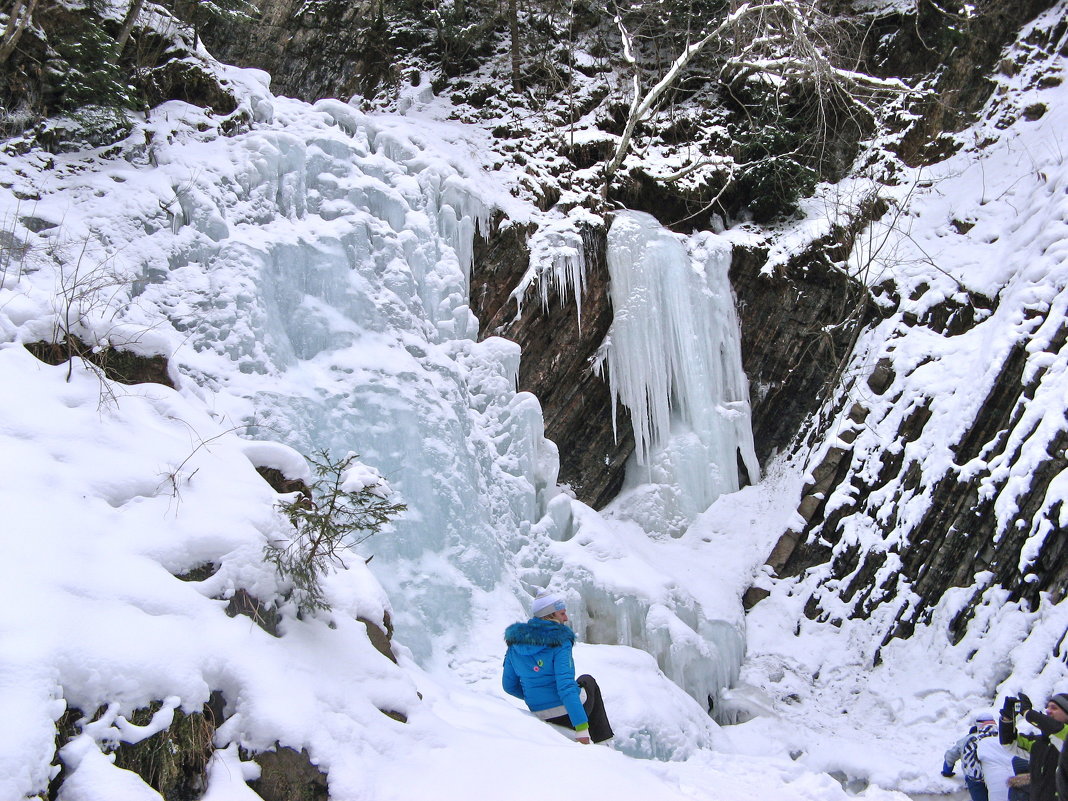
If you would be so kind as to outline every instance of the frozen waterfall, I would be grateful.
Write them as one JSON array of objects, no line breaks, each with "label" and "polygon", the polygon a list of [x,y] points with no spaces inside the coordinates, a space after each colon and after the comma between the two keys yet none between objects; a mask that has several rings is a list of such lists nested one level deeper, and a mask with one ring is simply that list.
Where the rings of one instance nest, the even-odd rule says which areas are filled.
[{"label": "frozen waterfall", "polygon": [[747,378],[742,368],[739,327],[729,280],[730,246],[712,233],[699,233],[688,239],[665,230],[652,216],[634,211],[617,213],[608,235],[608,261],[614,317],[601,364],[606,365],[614,402],[621,403],[631,411],[636,451],[628,470],[627,487],[615,509],[651,530],[677,534],[720,495],[740,489],[737,465],[743,463],[751,483],[760,477],[752,439]]},{"label": "frozen waterfall", "polygon": [[[710,232],[684,237],[669,232],[647,213],[616,212],[608,235],[607,254],[614,319],[600,357],[615,401],[630,409],[636,445],[623,493],[600,515],[574,502],[548,536],[563,540],[547,547],[535,540],[519,552],[523,581],[533,588],[553,581],[554,587],[575,597],[573,620],[577,632],[587,642],[631,646],[652,654],[663,672],[722,722],[732,715],[722,702],[723,691],[735,683],[745,650],[742,617],[737,598],[701,589],[721,579],[702,535],[688,535],[688,528],[719,496],[739,490],[738,462],[742,462],[751,483],[760,477],[751,431],[747,379],[742,368],[739,327],[729,280],[730,244]],[[582,227],[600,223],[580,209],[545,221],[530,241],[531,266],[513,295],[519,303],[534,286],[541,288],[541,303],[547,304],[547,287],[579,293],[583,286]],[[676,581],[681,569],[692,577],[684,586]],[[634,577],[642,573],[650,578],[637,583]]]},{"label": "frozen waterfall", "polygon": [[[390,598],[398,651],[430,669],[440,667],[492,693],[499,685],[503,627],[525,616],[533,590],[549,585],[568,593],[578,634],[590,643],[642,650],[696,701],[698,718],[735,679],[743,649],[739,609],[706,594],[702,571],[681,582],[679,563],[692,570],[709,559],[699,537],[669,537],[720,493],[738,488],[734,468],[739,451],[755,477],[726,266],[728,253],[715,237],[676,238],[642,215],[619,213],[609,243],[617,319],[605,357],[617,396],[643,421],[629,492],[609,519],[576,501],[557,486],[558,449],[544,437],[539,400],[515,390],[520,348],[500,337],[477,341],[478,325],[468,305],[473,240],[496,208],[518,223],[549,218],[511,196],[503,176],[486,173],[477,156],[489,150],[480,131],[437,120],[371,115],[332,99],[311,105],[271,95],[243,72],[255,124],[228,137],[215,137],[204,111],[181,103],[165,104],[145,124],[154,134],[126,143],[122,158],[108,163],[106,205],[93,186],[62,182],[60,173],[40,172],[34,214],[73,241],[89,242],[122,279],[109,307],[82,316],[79,333],[89,343],[122,335],[145,352],[166,354],[184,392],[208,406],[217,422],[258,439],[280,441],[308,454],[326,448],[336,457],[355,452],[389,481],[409,510],[394,526],[358,547]],[[562,287],[581,290],[585,265],[573,214],[569,229],[542,225],[534,249]],[[48,270],[19,276],[25,288],[9,338],[45,339],[54,290]],[[645,739],[634,753],[670,758],[677,746]]]}]

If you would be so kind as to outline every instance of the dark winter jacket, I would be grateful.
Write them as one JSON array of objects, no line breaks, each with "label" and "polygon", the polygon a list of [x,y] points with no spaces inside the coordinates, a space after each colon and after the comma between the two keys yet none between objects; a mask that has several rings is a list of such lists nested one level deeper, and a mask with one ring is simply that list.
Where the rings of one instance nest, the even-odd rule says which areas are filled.
[{"label": "dark winter jacket", "polygon": [[1056,785],[1060,801],[1068,801],[1068,742],[1061,747],[1056,778]]},{"label": "dark winter jacket", "polygon": [[555,621],[533,618],[527,622],[510,625],[504,634],[508,647],[504,661],[503,686],[507,693],[523,700],[530,710],[545,718],[561,716],[566,713],[575,729],[582,731],[588,729],[588,719],[580,698],[580,689],[576,681],[572,652],[575,636],[569,628]]},{"label": "dark winter jacket", "polygon": [[1041,734],[1037,736],[1018,734],[1015,730],[1015,721],[1007,722],[1003,719],[1001,723],[1001,743],[1014,743],[1030,753],[1031,788],[1030,793],[1031,801],[1057,801],[1056,775],[1061,751],[1068,736],[1068,724],[1063,724],[1051,717],[1032,709],[1023,714],[1026,720],[1040,730]]}]

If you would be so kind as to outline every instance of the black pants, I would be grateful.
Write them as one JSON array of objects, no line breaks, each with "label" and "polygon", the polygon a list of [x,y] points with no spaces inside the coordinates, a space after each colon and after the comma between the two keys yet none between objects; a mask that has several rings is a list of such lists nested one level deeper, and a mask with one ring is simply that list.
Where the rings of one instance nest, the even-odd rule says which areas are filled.
[{"label": "black pants", "polygon": [[[592,742],[599,743],[609,739],[614,735],[608,719],[599,687],[592,676],[585,674],[576,679],[579,686],[586,691],[586,699],[583,703],[589,722],[589,735]],[[550,723],[570,728],[572,724],[567,714],[546,720]]]}]

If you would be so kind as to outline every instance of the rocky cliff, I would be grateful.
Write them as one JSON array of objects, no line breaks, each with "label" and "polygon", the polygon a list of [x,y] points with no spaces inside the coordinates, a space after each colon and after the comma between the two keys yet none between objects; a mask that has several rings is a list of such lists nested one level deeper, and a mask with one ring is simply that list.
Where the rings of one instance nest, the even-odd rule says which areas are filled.
[{"label": "rocky cliff", "polygon": [[350,2],[339,0],[311,3],[292,0],[265,0],[256,4],[258,12],[254,24],[235,23],[217,26],[205,32],[205,37],[216,56],[227,62],[255,66],[271,74],[273,92],[313,100],[325,97],[348,97],[373,93],[379,81],[390,74],[392,46],[384,31],[375,27],[382,7],[371,2]]},{"label": "rocky cliff", "polygon": [[[949,625],[954,638],[962,637],[989,587],[1002,587],[1001,603],[1023,602],[1031,610],[1062,601],[1068,581],[1063,511],[1054,484],[1063,480],[1067,429],[1058,372],[1066,355],[1059,280],[1042,270],[1043,253],[1020,258],[1019,276],[989,297],[960,283],[947,291],[905,281],[878,286],[872,310],[885,320],[864,329],[879,343],[854,350],[847,370],[830,390],[835,397],[807,427],[812,456],[799,513],[804,524],[783,536],[768,562],[781,578],[819,575],[805,610],[807,616],[840,624],[842,618],[886,614],[882,640],[910,635],[952,587],[972,588]],[[976,25],[989,37],[979,46],[957,50],[938,76],[944,94],[958,99],[951,116],[959,122],[975,111],[993,82],[983,77],[995,54],[1003,81],[977,129],[990,132],[980,148],[961,155],[960,163],[981,159],[981,147],[995,144],[1000,131],[1041,118],[1046,108],[1041,89],[1060,85],[1057,65],[1065,50],[1066,21],[1057,13],[1038,14],[1040,4],[994,8]],[[989,336],[999,317],[1012,319],[1006,344],[981,346],[965,357],[990,363],[975,386],[943,385],[947,351],[961,353],[962,343]],[[949,119],[942,111],[913,128],[903,141],[908,158],[920,158],[915,131],[928,125],[930,137],[955,150],[969,145],[936,127]],[[1002,197],[976,199],[974,216],[950,223],[954,236],[969,237],[980,220],[989,221]],[[1012,98],[1004,82],[1023,77],[1039,102]],[[1043,300],[1018,306],[1017,284],[1035,280]],[[1037,14],[1019,42],[1000,52],[993,48],[1025,24],[1030,14]],[[968,397],[966,419],[947,420],[946,408]],[[1030,211],[1016,203],[1002,214],[1021,215],[1009,231],[1025,227]],[[1054,240],[1061,225],[1053,211],[1039,226]],[[980,241],[991,248],[985,258],[997,260],[1000,235],[988,235]],[[922,355],[900,356],[909,343],[922,340]],[[1032,243],[1026,238],[1005,246],[1014,256]],[[1021,191],[1024,197],[1045,192],[1040,168],[1036,187]],[[953,257],[948,253],[938,267],[952,269]],[[1031,186],[1026,170],[1012,180]],[[764,592],[753,591],[748,602],[755,602]]]},{"label": "rocky cliff", "polygon": [[581,299],[551,287],[545,304],[533,293],[519,302],[512,296],[528,266],[524,227],[514,226],[493,236],[477,250],[472,278],[472,307],[480,321],[480,336],[499,335],[520,343],[522,350],[518,388],[534,393],[541,401],[547,437],[560,445],[560,483],[570,486],[579,498],[598,509],[614,497],[623,481],[626,460],[635,447],[627,409],[621,409],[613,426],[611,398],[606,380],[593,369],[594,356],[603,342],[613,318],[608,291],[608,270],[605,260],[605,231],[597,227],[585,231],[586,280]]}]

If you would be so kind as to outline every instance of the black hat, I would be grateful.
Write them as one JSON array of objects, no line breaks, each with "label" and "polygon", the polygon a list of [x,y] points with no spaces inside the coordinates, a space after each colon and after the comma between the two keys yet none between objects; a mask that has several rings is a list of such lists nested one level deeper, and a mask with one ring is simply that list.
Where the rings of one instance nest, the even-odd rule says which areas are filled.
[{"label": "black hat", "polygon": [[1050,701],[1056,704],[1068,715],[1068,693],[1059,693],[1054,695],[1050,699]]}]

